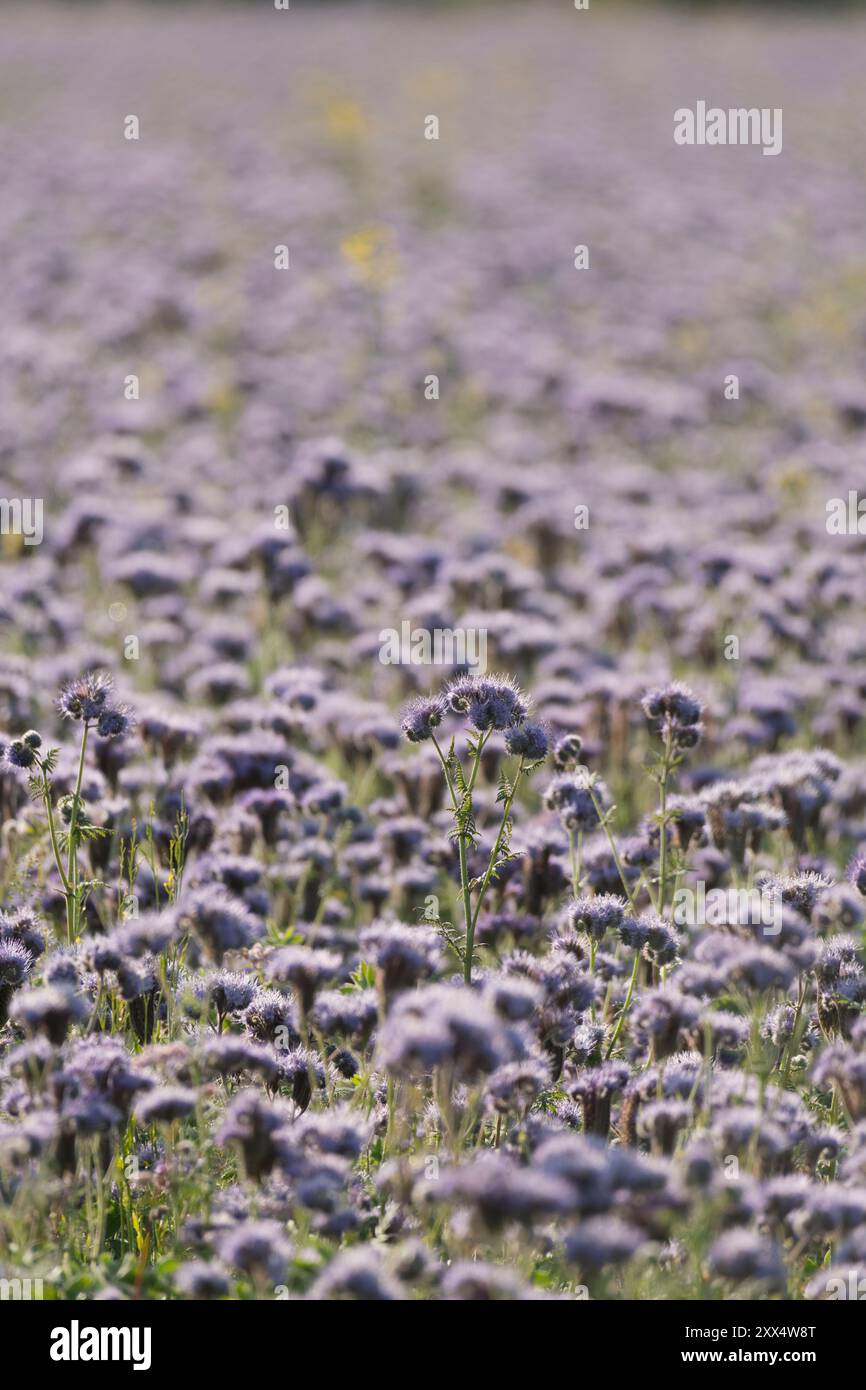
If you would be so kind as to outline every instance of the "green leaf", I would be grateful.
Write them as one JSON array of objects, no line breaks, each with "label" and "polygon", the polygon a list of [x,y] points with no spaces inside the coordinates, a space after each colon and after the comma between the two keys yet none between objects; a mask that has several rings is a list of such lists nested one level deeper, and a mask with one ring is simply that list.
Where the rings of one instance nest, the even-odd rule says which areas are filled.
[{"label": "green leaf", "polygon": [[496,802],[505,802],[512,796],[514,788],[512,784],[505,774],[501,773],[499,779]]}]

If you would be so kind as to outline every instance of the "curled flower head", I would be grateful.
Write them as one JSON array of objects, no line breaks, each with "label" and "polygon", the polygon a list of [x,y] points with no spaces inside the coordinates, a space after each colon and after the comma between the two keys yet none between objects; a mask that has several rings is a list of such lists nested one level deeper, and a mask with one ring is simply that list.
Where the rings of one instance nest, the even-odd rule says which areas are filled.
[{"label": "curled flower head", "polygon": [[655,730],[674,751],[683,751],[695,747],[700,740],[703,730],[700,722],[703,709],[701,703],[690,689],[678,680],[660,688],[647,691],[640,702],[646,716]]},{"label": "curled flower head", "polygon": [[593,896],[585,896],[574,899],[567,909],[568,924],[574,929],[583,932],[599,942],[609,930],[616,930],[622,924],[626,908],[625,900],[618,895],[610,894],[600,894]]},{"label": "curled flower head", "polygon": [[401,721],[401,728],[404,735],[409,741],[415,743],[424,741],[432,737],[434,729],[441,723],[444,711],[443,702],[437,697],[424,697],[416,700],[404,711]]},{"label": "curled flower head", "polygon": [[33,958],[21,942],[13,938],[0,938],[0,1027],[6,1022],[9,1005],[13,992],[25,982],[32,968]]},{"label": "curled flower head", "polygon": [[480,732],[509,729],[524,722],[528,712],[529,701],[512,677],[500,675],[484,676],[469,674],[460,676],[449,685],[445,696],[452,711],[465,716],[470,724]]},{"label": "curled flower head", "polygon": [[113,692],[113,680],[106,671],[93,671],[68,683],[61,689],[57,701],[57,707],[63,717],[89,723],[98,719],[108,707],[110,698]]},{"label": "curled flower head", "polygon": [[538,762],[546,757],[549,746],[548,736],[543,724],[532,722],[525,722],[508,731],[506,738],[506,747],[509,753],[521,756],[531,762]]},{"label": "curled flower head", "polygon": [[641,701],[642,707],[648,719],[656,723],[667,717],[682,725],[695,725],[700,721],[702,710],[700,703],[693,693],[681,682],[673,682],[663,688],[650,690],[645,693]]},{"label": "curled flower head", "polygon": [[33,958],[22,943],[14,938],[0,939],[0,993],[5,988],[14,988],[23,983],[29,973],[33,963]]},{"label": "curled flower head", "polygon": [[15,739],[9,743],[6,749],[6,760],[13,768],[28,769],[36,762],[36,751],[22,739]]},{"label": "curled flower head", "polygon": [[109,708],[103,709],[97,719],[96,726],[99,737],[106,739],[123,738],[129,731],[132,724],[132,714],[130,708],[126,705],[122,704]]}]

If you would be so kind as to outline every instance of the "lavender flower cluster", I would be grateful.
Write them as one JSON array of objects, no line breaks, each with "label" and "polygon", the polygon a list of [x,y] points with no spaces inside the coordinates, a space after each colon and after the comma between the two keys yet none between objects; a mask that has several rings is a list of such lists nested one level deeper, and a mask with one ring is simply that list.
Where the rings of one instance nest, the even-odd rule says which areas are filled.
[{"label": "lavender flower cluster", "polygon": [[[834,29],[782,37],[786,157],[677,149],[668,123],[696,38],[675,19],[629,15],[657,78],[639,110],[616,22],[574,48],[572,15],[496,13],[498,63],[486,62],[489,15],[449,16],[437,67],[417,71],[418,18],[364,9],[322,80],[309,78],[332,15],[291,12],[292,43],[251,15],[171,12],[176,79],[165,87],[165,32],[150,16],[57,11],[49,29],[25,9],[8,22],[16,40],[0,63],[13,89],[42,92],[39,122],[0,132],[4,194],[0,241],[10,291],[0,351],[0,447],[4,493],[44,503],[42,541],[0,534],[0,1277],[41,1276],[62,1297],[328,1300],[835,1297],[866,1273],[866,695],[862,535],[829,532],[825,502],[855,489],[866,457],[861,183],[847,167],[829,97],[857,57]],[[490,665],[380,660],[383,630],[483,631]],[[133,99],[124,61],[105,66],[100,38],[136,61]],[[735,63],[744,84],[759,63],[743,31]],[[424,143],[426,111],[440,111],[441,139]],[[138,103],[139,139],[123,140],[129,102]],[[573,242],[590,246],[590,271],[575,269]],[[414,80],[393,84],[395,45]],[[581,137],[572,133],[574,87],[582,91]]]}]

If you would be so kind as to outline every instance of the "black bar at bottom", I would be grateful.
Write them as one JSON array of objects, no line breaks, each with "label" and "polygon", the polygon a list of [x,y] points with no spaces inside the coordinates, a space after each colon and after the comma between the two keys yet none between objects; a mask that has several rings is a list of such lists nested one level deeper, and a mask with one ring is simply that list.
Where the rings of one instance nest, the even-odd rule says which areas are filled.
[{"label": "black bar at bottom", "polygon": [[[369,1305],[364,1312],[363,1343],[352,1337],[351,1311],[344,1302],[338,1309],[291,1299],[287,1302],[77,1302],[0,1300],[0,1332],[15,1333],[16,1345],[26,1346],[28,1367],[48,1377],[107,1368],[112,1372],[217,1374],[223,1379],[235,1370],[249,1375],[255,1366],[283,1364],[297,1353],[325,1347],[330,1374],[341,1353],[356,1360],[377,1330],[398,1330],[405,1314],[394,1308],[383,1310],[381,1325]],[[862,1310],[824,1302],[607,1302],[550,1300],[544,1330],[582,1339],[578,1344],[620,1378],[630,1371],[663,1375],[678,1370],[689,1376],[714,1368],[731,1372],[757,1367],[769,1374],[805,1368],[824,1374],[849,1367],[863,1337]],[[525,1335],[534,1337],[539,1327],[535,1303],[522,1314],[512,1303],[508,1317],[509,1345],[513,1345],[525,1317]],[[489,1324],[478,1327],[476,1311],[475,1337],[461,1337],[460,1365],[465,1375],[467,1346],[477,1345],[479,1361],[490,1357]],[[437,1341],[443,1333],[440,1308],[435,1326]]]}]

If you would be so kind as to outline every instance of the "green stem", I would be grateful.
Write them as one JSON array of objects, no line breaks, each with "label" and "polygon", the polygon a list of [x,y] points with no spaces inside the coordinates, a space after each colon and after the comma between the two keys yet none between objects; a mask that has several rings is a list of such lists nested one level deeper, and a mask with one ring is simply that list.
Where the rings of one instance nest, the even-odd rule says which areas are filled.
[{"label": "green stem", "polygon": [[591,784],[587,783],[588,790],[601,827],[605,833],[625,894],[633,913],[637,915],[638,911],[634,897],[626,877],[616,844],[607,821],[607,814],[601,806]]},{"label": "green stem", "polygon": [[489,883],[496,868],[499,852],[509,819],[511,809],[524,768],[524,760],[522,756],[512,786],[504,804],[503,812],[496,840],[480,886],[474,912],[471,917],[470,926],[467,933],[466,954],[464,965],[464,981],[470,983],[475,930],[478,918]]},{"label": "green stem", "polygon": [[641,957],[640,951],[636,949],[633,968],[627,994],[606,1054],[606,1059],[610,1058],[619,1036],[626,1016],[629,1010],[635,987]]},{"label": "green stem", "polygon": [[[462,889],[465,925],[466,931],[464,965],[464,981],[468,986],[471,982],[475,926],[478,908],[489,876],[489,868],[473,915],[467,861],[468,836],[460,835],[459,839]],[[467,787],[467,796],[471,799],[480,767],[481,757],[486,741],[490,737],[489,733],[480,735],[477,745],[473,765]],[[501,829],[493,854],[497,852],[501,836]]]},{"label": "green stem", "polygon": [[[468,941],[471,916],[471,901],[469,887],[468,867],[465,841],[463,835],[458,835],[458,850],[460,870],[461,890],[466,936]],[[455,814],[460,809],[447,761],[434,734],[432,741],[440,760]]]},{"label": "green stem", "polygon": [[393,1078],[389,1077],[387,1083],[387,1119],[386,1130],[382,1144],[381,1155],[383,1162],[394,1130],[395,1118],[395,1084]]},{"label": "green stem", "polygon": [[40,764],[40,769],[42,773],[43,789],[43,802],[45,806],[50,839],[55,862],[65,894],[70,886],[63,867],[54,819],[50,788],[47,778],[47,774],[44,765]]},{"label": "green stem", "polygon": [[80,912],[78,866],[78,826],[81,791],[89,726],[86,720],[84,723],[76,783],[74,791],[70,816],[68,846],[67,875],[71,897],[67,899],[67,908],[72,907],[71,922],[68,910],[67,921],[71,944],[77,939],[80,923]]},{"label": "green stem", "polygon": [[798,1039],[799,1024],[806,993],[805,984],[801,980],[798,992],[798,997],[791,1034],[786,1050],[786,1056],[782,1076],[782,1084],[785,1089],[789,1085],[791,1065]]},{"label": "green stem", "polygon": [[472,954],[472,949],[474,937],[474,928],[472,920],[472,913],[465,837],[461,834],[458,839],[458,849],[461,880],[463,908],[466,934],[465,939],[464,979],[467,984],[471,982]]},{"label": "green stem", "polygon": [[431,740],[437,753],[442,766],[448,790],[451,797],[453,809],[458,810],[458,805],[446,759],[438,742],[435,735],[431,735]]},{"label": "green stem", "polygon": [[[474,936],[474,922],[472,909],[467,849],[470,837],[458,832],[458,850],[461,885],[461,891],[466,939],[466,952],[464,962],[464,978],[467,984],[471,981],[472,951]],[[478,775],[483,750],[490,734],[480,734],[469,779],[466,783],[466,795],[471,798]],[[448,763],[434,734],[432,741],[440,760],[455,814],[459,811],[460,806],[451,776]]]},{"label": "green stem", "polygon": [[659,811],[660,831],[659,879],[658,909],[659,914],[663,916],[666,897],[667,871],[667,787],[671,766],[671,737],[669,729],[665,734],[664,753],[664,761],[660,781],[660,807]]},{"label": "green stem", "polygon": [[569,850],[573,897],[579,898],[582,873],[582,858],[583,830],[578,830],[577,835],[577,840],[575,844],[575,833],[573,829],[569,829]]},{"label": "green stem", "polygon": [[482,752],[490,736],[490,732],[480,735],[479,741],[476,747],[476,751],[469,782],[467,785],[467,791],[470,796],[474,789],[480,767]]}]

